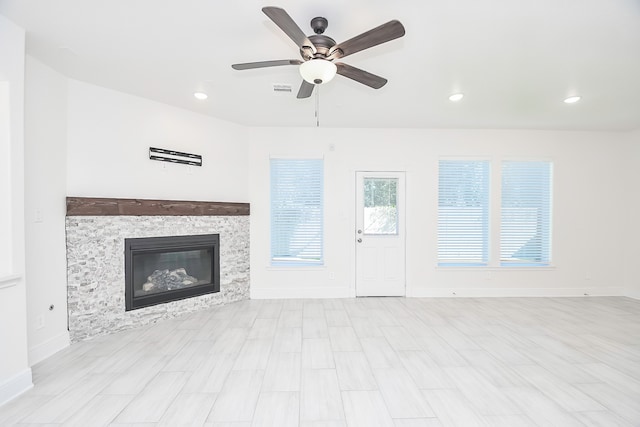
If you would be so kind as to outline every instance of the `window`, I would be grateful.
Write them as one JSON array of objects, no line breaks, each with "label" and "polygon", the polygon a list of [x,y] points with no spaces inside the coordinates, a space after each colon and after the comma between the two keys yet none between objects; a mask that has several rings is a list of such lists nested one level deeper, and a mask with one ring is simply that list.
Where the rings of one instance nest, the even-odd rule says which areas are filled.
[{"label": "window", "polygon": [[489,161],[449,160],[440,160],[439,165],[438,233],[438,264],[442,266],[461,266],[486,265],[489,260]]},{"label": "window", "polygon": [[398,178],[370,178],[364,177],[364,200],[363,223],[363,230],[365,235],[398,235],[398,230],[397,188],[398,186]]},{"label": "window", "polygon": [[271,159],[271,265],[322,265],[323,261],[323,159]]},{"label": "window", "polygon": [[542,161],[502,161],[502,185],[500,251],[501,266],[525,266],[546,265],[550,264],[551,248],[551,184],[552,166],[550,162]]}]

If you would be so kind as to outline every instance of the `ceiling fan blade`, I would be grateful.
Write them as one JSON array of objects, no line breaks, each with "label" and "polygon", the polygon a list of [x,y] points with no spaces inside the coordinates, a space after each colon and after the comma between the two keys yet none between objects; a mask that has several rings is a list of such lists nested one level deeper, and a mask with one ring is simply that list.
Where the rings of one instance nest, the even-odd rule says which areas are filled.
[{"label": "ceiling fan blade", "polygon": [[314,85],[310,83],[309,83],[305,80],[303,80],[298,93],[297,96],[298,99],[301,99],[310,97],[314,89]]},{"label": "ceiling fan blade", "polygon": [[335,45],[328,56],[329,59],[333,59],[342,58],[365,49],[390,41],[405,35],[405,30],[402,24],[397,20],[393,20],[368,31],[339,44]]},{"label": "ceiling fan blade", "polygon": [[306,35],[284,9],[276,7],[263,7],[262,10],[279,28],[293,40],[300,49],[307,47],[311,49],[313,53],[316,53],[316,49],[312,42],[308,39]]},{"label": "ceiling fan blade", "polygon": [[250,69],[270,67],[288,65],[299,65],[304,61],[298,60],[273,60],[269,61],[265,61],[247,63],[233,64],[232,67],[233,69],[238,70],[245,70]]},{"label": "ceiling fan blade", "polygon": [[382,87],[387,83],[387,79],[381,77],[368,72],[346,64],[344,63],[335,63],[338,72],[336,73],[368,86],[375,89],[378,89]]}]

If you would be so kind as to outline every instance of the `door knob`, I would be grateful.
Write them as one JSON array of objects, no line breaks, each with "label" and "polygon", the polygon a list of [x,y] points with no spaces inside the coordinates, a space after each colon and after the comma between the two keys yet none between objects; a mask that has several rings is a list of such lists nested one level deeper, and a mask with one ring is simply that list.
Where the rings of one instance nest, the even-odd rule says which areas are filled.
[{"label": "door knob", "polygon": [[361,243],[362,241],[361,237],[360,239],[359,237],[357,240],[358,243]]},{"label": "door knob", "polygon": [[360,229],[358,230],[357,231],[358,234],[362,234],[362,230]]}]

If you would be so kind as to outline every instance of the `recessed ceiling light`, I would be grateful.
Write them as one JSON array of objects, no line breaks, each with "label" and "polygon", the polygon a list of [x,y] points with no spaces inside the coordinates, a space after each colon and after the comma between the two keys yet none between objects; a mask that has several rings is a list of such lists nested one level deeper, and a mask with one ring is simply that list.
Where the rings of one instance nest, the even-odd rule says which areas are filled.
[{"label": "recessed ceiling light", "polygon": [[460,93],[455,93],[457,94],[452,94],[449,98],[450,101],[455,102],[460,101],[464,96],[464,94]]},{"label": "recessed ceiling light", "polygon": [[200,100],[206,100],[208,97],[208,95],[202,92],[196,92],[195,94],[194,92],[194,97]]},{"label": "recessed ceiling light", "polygon": [[565,103],[570,104],[578,102],[581,98],[580,96],[573,96],[566,98],[564,101]]}]

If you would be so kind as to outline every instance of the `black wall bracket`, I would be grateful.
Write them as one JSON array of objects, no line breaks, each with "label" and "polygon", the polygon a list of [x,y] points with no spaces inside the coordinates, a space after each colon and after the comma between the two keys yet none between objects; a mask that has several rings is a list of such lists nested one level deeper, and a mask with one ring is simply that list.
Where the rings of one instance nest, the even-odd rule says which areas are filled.
[{"label": "black wall bracket", "polygon": [[149,159],[154,160],[167,162],[180,164],[184,164],[194,166],[202,166],[202,156],[197,154],[186,153],[172,150],[152,147],[149,147]]}]

